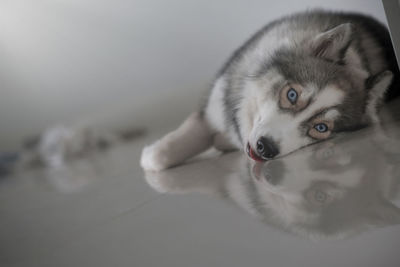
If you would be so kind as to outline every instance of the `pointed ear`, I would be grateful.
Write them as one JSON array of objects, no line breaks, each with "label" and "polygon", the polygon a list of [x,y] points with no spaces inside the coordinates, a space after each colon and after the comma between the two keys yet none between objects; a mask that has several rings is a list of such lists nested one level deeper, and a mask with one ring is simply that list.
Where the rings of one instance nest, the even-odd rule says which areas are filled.
[{"label": "pointed ear", "polygon": [[387,70],[382,72],[367,79],[366,83],[367,85],[367,99],[366,114],[371,122],[375,123],[379,122],[378,113],[380,105],[384,97],[384,95],[387,90],[392,82],[393,76],[392,72]]},{"label": "pointed ear", "polygon": [[351,23],[344,23],[332,29],[322,33],[318,34],[311,42],[311,47],[313,56],[322,57],[330,60],[337,61],[341,60],[344,56],[346,51],[350,44],[352,37],[353,27]]}]

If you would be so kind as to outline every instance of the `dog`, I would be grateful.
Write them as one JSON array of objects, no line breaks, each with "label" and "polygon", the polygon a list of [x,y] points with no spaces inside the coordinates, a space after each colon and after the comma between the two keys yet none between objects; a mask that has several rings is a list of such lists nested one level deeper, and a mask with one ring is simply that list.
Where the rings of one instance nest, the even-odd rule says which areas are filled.
[{"label": "dog", "polygon": [[357,130],[372,124],[379,123],[378,111],[381,104],[398,96],[399,72],[389,34],[385,26],[373,18],[362,14],[332,12],[321,10],[312,10],[287,16],[269,23],[235,51],[217,75],[207,99],[198,112],[192,113],[179,128],[143,149],[141,157],[141,166],[147,171],[159,171],[179,164],[213,146],[220,150],[243,149],[253,161],[265,161],[286,155],[303,147],[332,138],[344,132]]}]

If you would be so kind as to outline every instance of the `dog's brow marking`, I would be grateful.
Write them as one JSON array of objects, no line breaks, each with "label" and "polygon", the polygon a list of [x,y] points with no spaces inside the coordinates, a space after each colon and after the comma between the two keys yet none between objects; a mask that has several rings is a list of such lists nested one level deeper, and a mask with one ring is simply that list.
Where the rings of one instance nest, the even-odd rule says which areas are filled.
[{"label": "dog's brow marking", "polygon": [[326,119],[333,120],[337,118],[340,114],[338,110],[334,109],[332,109],[328,111],[324,114],[324,118]]},{"label": "dog's brow marking", "polygon": [[275,70],[270,70],[268,73],[261,78],[256,81],[257,84],[260,88],[271,89],[275,92],[279,90],[284,86],[283,84],[285,80],[280,73]]},{"label": "dog's brow marking", "polygon": [[299,114],[300,116],[299,120],[303,120],[312,116],[316,111],[329,108],[338,104],[343,100],[344,96],[344,92],[336,89],[335,87],[327,87],[327,88],[323,90],[317,95],[312,104],[311,104],[304,110]]}]

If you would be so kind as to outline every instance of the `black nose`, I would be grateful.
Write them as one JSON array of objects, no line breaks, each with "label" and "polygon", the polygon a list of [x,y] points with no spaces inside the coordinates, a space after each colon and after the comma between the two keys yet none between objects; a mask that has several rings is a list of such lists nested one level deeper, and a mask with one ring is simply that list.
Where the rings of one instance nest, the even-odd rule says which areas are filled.
[{"label": "black nose", "polygon": [[259,155],[265,159],[269,159],[273,158],[277,155],[279,154],[279,150],[275,143],[271,140],[270,139],[265,137],[261,137],[257,142],[257,151]]}]

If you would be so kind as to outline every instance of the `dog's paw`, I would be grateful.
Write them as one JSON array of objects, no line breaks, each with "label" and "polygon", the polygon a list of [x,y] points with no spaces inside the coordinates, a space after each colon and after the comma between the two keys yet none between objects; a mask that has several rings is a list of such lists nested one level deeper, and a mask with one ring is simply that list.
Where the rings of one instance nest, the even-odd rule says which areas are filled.
[{"label": "dog's paw", "polygon": [[160,141],[158,141],[153,144],[145,147],[144,147],[143,151],[142,151],[140,163],[143,169],[147,171],[160,171],[168,168],[169,166],[168,161],[168,157],[161,147],[161,145]]}]

